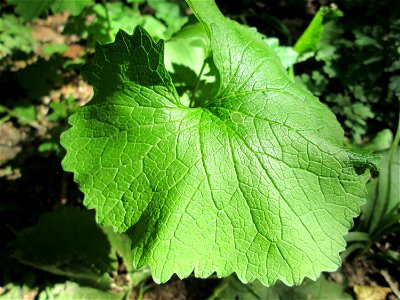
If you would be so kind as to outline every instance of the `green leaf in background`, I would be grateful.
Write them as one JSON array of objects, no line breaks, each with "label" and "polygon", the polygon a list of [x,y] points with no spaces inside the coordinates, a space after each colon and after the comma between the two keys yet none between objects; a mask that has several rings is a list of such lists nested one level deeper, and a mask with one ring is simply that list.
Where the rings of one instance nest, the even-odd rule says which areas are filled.
[{"label": "green leaf in background", "polygon": [[53,0],[51,7],[52,11],[56,13],[58,12],[59,13],[67,11],[71,13],[71,15],[75,16],[80,14],[85,7],[88,6],[94,5],[95,1],[93,0]]},{"label": "green leaf in background", "polygon": [[279,40],[276,38],[265,38],[265,41],[276,54],[280,59],[283,66],[287,69],[295,64],[297,60],[299,55],[292,47],[282,46],[279,45]]},{"label": "green leaf in background", "polygon": [[8,3],[16,5],[15,12],[19,15],[23,17],[24,19],[31,20],[39,16],[44,12],[49,9],[54,0],[9,0]]},{"label": "green leaf in background", "polygon": [[[339,6],[350,16],[340,19],[334,19],[335,15],[324,16],[320,37],[316,53],[310,51],[300,55],[299,61],[304,61],[308,54],[314,55],[317,62],[312,71],[313,76],[309,76],[310,70],[301,69],[308,74],[301,74],[301,78],[309,90],[327,103],[344,127],[347,136],[352,143],[360,144],[376,133],[376,128],[395,128],[398,115],[398,104],[396,94],[396,79],[399,62],[400,21],[396,14],[399,9],[395,8],[387,10],[389,14],[387,18],[371,18],[374,14],[367,16],[363,14],[352,14],[356,11],[376,11],[379,2],[341,1]],[[316,38],[319,34],[311,35],[310,39]],[[313,59],[304,65],[313,63]],[[316,79],[313,78],[315,74],[319,74]],[[389,38],[382,39],[382,35]],[[395,17],[389,17],[391,13]]]},{"label": "green leaf in background", "polygon": [[126,235],[118,235],[111,230],[97,225],[89,212],[67,207],[55,212],[43,214],[40,218],[36,226],[19,232],[16,239],[14,257],[24,263],[57,275],[65,276],[87,284],[105,289],[109,289],[113,281],[109,274],[117,269],[117,252],[129,267],[128,271],[133,272],[130,261],[132,260],[130,252],[131,242]]},{"label": "green leaf in background", "polygon": [[[355,251],[368,249],[385,237],[400,232],[400,150],[398,145],[400,138],[400,123],[399,121],[398,131],[394,139],[391,131],[387,129],[380,132],[370,141],[360,146],[363,150],[368,150],[383,154],[383,158],[379,164],[379,176],[370,180],[367,185],[368,196],[367,197],[367,202],[362,208],[362,213],[356,231],[349,233],[346,237],[347,242],[352,242],[341,255],[343,259]],[[388,249],[378,254],[377,257],[386,257],[386,261],[395,261],[393,254],[397,253]]]},{"label": "green leaf in background", "polygon": [[288,284],[299,284],[305,276],[316,279],[322,271],[335,270],[340,264],[339,252],[346,248],[343,236],[352,225],[365,199],[365,183],[369,176],[368,169],[375,169],[376,158],[348,150],[343,145],[343,131],[332,113],[314,97],[290,81],[278,58],[258,33],[223,17],[213,1],[188,1],[190,7],[204,26],[209,37],[214,61],[220,77],[219,91],[204,105],[197,103],[191,108],[182,105],[164,64],[162,41],[156,43],[142,27],[137,27],[131,36],[120,30],[113,44],[96,47],[96,57],[84,70],[84,75],[94,87],[95,95],[87,105],[81,108],[70,118],[71,128],[62,135],[62,145],[68,150],[63,162],[65,170],[73,172],[85,196],[84,204],[90,209],[95,207],[97,222],[112,226],[118,232],[128,231],[133,242],[133,262],[136,267],[148,265],[156,282],[165,282],[175,273],[182,279],[193,273],[198,277],[207,277],[215,272],[221,278],[235,272],[240,280],[248,282],[258,279],[265,285],[272,285],[279,279]]},{"label": "green leaf in background", "polygon": [[[390,79],[389,88],[390,92],[394,94],[398,99],[399,101],[400,99],[400,76],[398,75],[396,76],[392,76]],[[400,46],[399,48],[399,53],[400,51]]]},{"label": "green leaf in background", "polygon": [[[399,228],[400,216],[399,210],[400,206],[400,148],[395,144],[388,150],[382,152],[383,158],[379,165],[380,169],[379,176],[371,180],[367,185],[368,191],[367,203],[362,208],[362,213],[359,226],[357,230],[369,233],[373,242],[377,238],[381,238],[385,234],[389,234],[392,226]],[[385,140],[381,138],[380,141],[386,145]]]},{"label": "green leaf in background", "polygon": [[166,69],[170,72],[174,85],[180,97],[180,102],[187,106],[197,98],[207,99],[211,96],[212,90],[211,85],[215,83],[217,79],[211,70],[210,59],[211,51],[208,37],[203,27],[200,23],[195,23],[184,27],[165,43],[165,54],[164,61]]},{"label": "green leaf in background", "polygon": [[104,291],[100,289],[96,289],[91,287],[81,286],[75,282],[67,281],[64,283],[56,284],[52,286],[47,287],[44,291],[40,292],[38,300],[45,300],[80,299],[91,300],[89,299],[98,300],[104,299],[111,300],[116,300],[124,298],[124,293],[113,293],[108,291]]},{"label": "green leaf in background", "polygon": [[28,20],[38,17],[46,11],[51,8],[55,12],[60,12],[69,11],[73,15],[78,15],[82,10],[86,6],[94,4],[94,0],[8,0],[9,4],[13,4],[16,5],[15,12],[24,18]]},{"label": "green leaf in background", "polygon": [[29,100],[38,98],[47,95],[53,88],[62,85],[62,77],[58,69],[62,66],[63,62],[62,60],[52,56],[49,60],[47,60],[40,58],[35,62],[27,66],[21,70],[17,74],[17,78],[21,85],[27,92]]},{"label": "green leaf in background", "polygon": [[23,125],[29,124],[30,122],[35,121],[36,121],[36,113],[37,115],[36,109],[33,103],[32,102],[25,99],[21,100],[21,99],[17,101],[16,100],[15,106],[12,110],[14,116],[18,118],[18,122]]},{"label": "green leaf in background", "polygon": [[94,40],[104,44],[112,42],[118,31],[122,29],[127,32],[132,32],[135,26],[139,25],[142,26],[154,36],[158,39],[165,38],[166,36],[167,27],[162,22],[150,15],[141,15],[136,11],[120,2],[109,2],[107,3],[94,5],[92,9],[96,16],[88,26],[87,29],[89,33],[94,39]]},{"label": "green leaf in background", "polygon": [[165,56],[164,60],[166,69],[170,72],[175,72],[173,65],[182,65],[191,68],[195,74],[199,74],[205,60],[210,54],[210,48],[209,39],[203,27],[199,22],[185,27],[181,30],[165,43]]},{"label": "green leaf in background", "polygon": [[307,28],[297,41],[294,48],[300,55],[305,53],[309,51],[314,51],[318,50],[318,48],[324,26],[323,23],[325,18],[335,18],[340,17],[343,15],[341,11],[336,8],[322,7],[318,11]]},{"label": "green leaf in background", "polygon": [[20,299],[25,299],[37,294],[37,290],[32,290],[29,286],[25,285],[21,285],[10,283],[9,284],[3,285],[2,286],[0,292],[0,298],[1,300]]},{"label": "green leaf in background", "polygon": [[183,1],[171,0],[148,0],[148,4],[155,9],[155,16],[159,19],[164,21],[168,27],[168,32],[166,37],[170,37],[173,33],[178,31],[188,20],[187,16],[186,16],[184,8],[187,7]]},{"label": "green leaf in background", "polygon": [[50,56],[56,54],[61,54],[67,51],[68,49],[68,45],[64,44],[50,43],[46,43],[48,44],[43,45],[43,51],[45,54]]},{"label": "green leaf in background", "polygon": [[288,287],[281,283],[277,283],[274,287],[266,287],[257,281],[251,284],[242,284],[236,277],[231,277],[223,280],[221,284],[216,289],[209,300],[222,300],[226,299],[247,300],[258,300],[263,299],[286,300],[312,299],[335,300],[349,300],[353,299],[352,296],[344,291],[345,287],[344,284],[328,281],[322,274],[317,281],[305,280],[301,285],[294,287]]},{"label": "green leaf in background", "polygon": [[11,15],[3,14],[0,19],[0,59],[7,55],[11,55],[14,51],[18,50],[27,53],[31,52],[33,47],[36,43],[32,35],[32,31],[30,27],[26,26],[19,20],[15,16]]},{"label": "green leaf in background", "polygon": [[369,141],[361,145],[361,148],[366,151],[380,152],[383,151],[390,149],[393,140],[393,136],[392,132],[388,129],[385,129],[377,133],[375,137]]}]

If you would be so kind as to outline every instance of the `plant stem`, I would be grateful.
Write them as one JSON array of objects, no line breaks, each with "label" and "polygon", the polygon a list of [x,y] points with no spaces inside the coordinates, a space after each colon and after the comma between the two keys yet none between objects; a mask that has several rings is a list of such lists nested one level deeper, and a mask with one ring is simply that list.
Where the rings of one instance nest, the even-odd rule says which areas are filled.
[{"label": "plant stem", "polygon": [[200,71],[198,75],[196,83],[192,92],[190,103],[190,107],[194,107],[195,103],[195,96],[201,81],[201,78],[204,71],[206,65],[206,61],[204,61]]},{"label": "plant stem", "polygon": [[240,19],[242,23],[248,26],[247,19],[246,21],[246,16],[244,15],[240,15]]},{"label": "plant stem", "polygon": [[294,81],[295,83],[295,78],[294,67],[293,65],[288,69],[288,73],[289,77],[293,83]]},{"label": "plant stem", "polygon": [[133,10],[136,14],[140,14],[139,7],[139,3],[135,2],[133,4]]},{"label": "plant stem", "polygon": [[106,2],[105,0],[102,0],[102,6],[104,7],[106,15],[107,26],[108,34],[111,42],[114,39],[112,31],[111,20],[109,12],[107,7]]}]

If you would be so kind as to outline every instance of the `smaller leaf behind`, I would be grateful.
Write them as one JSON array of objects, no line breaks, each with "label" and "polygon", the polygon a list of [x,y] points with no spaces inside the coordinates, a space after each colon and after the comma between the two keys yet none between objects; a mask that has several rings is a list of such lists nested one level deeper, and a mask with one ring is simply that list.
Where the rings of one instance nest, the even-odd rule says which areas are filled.
[{"label": "smaller leaf behind", "polygon": [[66,208],[56,212],[44,214],[39,220],[37,226],[21,231],[18,235],[15,245],[16,249],[14,256],[19,260],[24,263],[55,274],[74,277],[76,279],[95,285],[99,284],[103,289],[112,282],[106,273],[111,272],[110,243],[107,237],[102,230],[94,221],[90,213],[86,211],[82,211],[72,208]]}]

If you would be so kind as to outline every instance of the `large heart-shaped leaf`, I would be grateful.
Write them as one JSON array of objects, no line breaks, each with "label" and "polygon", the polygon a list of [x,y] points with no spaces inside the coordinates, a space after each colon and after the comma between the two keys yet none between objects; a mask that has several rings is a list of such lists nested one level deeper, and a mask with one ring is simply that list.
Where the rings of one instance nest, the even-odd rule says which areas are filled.
[{"label": "large heart-shaped leaf", "polygon": [[95,58],[85,71],[85,76],[95,88],[95,97],[70,118],[71,128],[62,137],[62,143],[68,152],[63,162],[64,169],[75,172],[75,178],[85,195],[85,206],[96,209],[98,222],[113,226],[117,232],[129,231],[133,243],[133,258],[135,266],[150,265],[155,281],[164,282],[174,273],[183,278],[194,272],[197,277],[206,277],[215,272],[222,277],[235,272],[244,283],[258,278],[265,285],[274,284],[278,278],[288,284],[300,283],[304,277],[317,278],[320,272],[336,269],[340,263],[339,253],[346,246],[343,236],[352,225],[352,220],[359,212],[365,196],[366,169],[373,167],[373,160],[345,149],[342,144],[343,132],[333,114],[313,96],[290,81],[278,58],[256,32],[223,18],[213,1],[187,1],[208,32],[215,63],[220,73],[220,91],[211,99],[202,99],[203,106],[190,108],[182,105],[163,62],[163,41],[156,43],[141,27],[137,27],[132,36],[120,31],[113,44],[97,47]]}]

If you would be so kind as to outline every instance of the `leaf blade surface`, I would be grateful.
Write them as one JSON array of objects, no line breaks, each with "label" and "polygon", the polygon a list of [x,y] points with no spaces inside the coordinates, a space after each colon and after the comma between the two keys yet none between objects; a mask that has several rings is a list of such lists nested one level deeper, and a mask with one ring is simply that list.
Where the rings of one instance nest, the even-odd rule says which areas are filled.
[{"label": "leaf blade surface", "polygon": [[166,282],[174,272],[182,279],[194,271],[197,277],[209,277],[213,272],[222,277],[235,272],[242,281],[248,282],[258,278],[264,285],[272,285],[279,279],[288,284],[300,283],[304,277],[317,278],[321,271],[335,270],[340,263],[339,253],[346,246],[343,236],[352,225],[352,218],[358,214],[365,197],[366,169],[373,167],[374,160],[347,150],[342,146],[343,132],[332,113],[307,92],[291,83],[277,57],[256,32],[225,19],[210,1],[187,1],[205,27],[210,37],[214,60],[221,77],[219,93],[203,107],[189,108],[181,105],[171,80],[163,64],[163,42],[155,43],[142,28],[137,27],[132,37],[120,31],[115,43],[97,48],[95,61],[87,68],[86,76],[95,89],[94,99],[69,119],[72,126],[63,136],[62,142],[67,151],[63,168],[75,172],[75,178],[85,194],[85,206],[97,209],[97,220],[121,232],[128,230],[134,244],[133,257],[135,267],[150,265],[155,281]]}]

